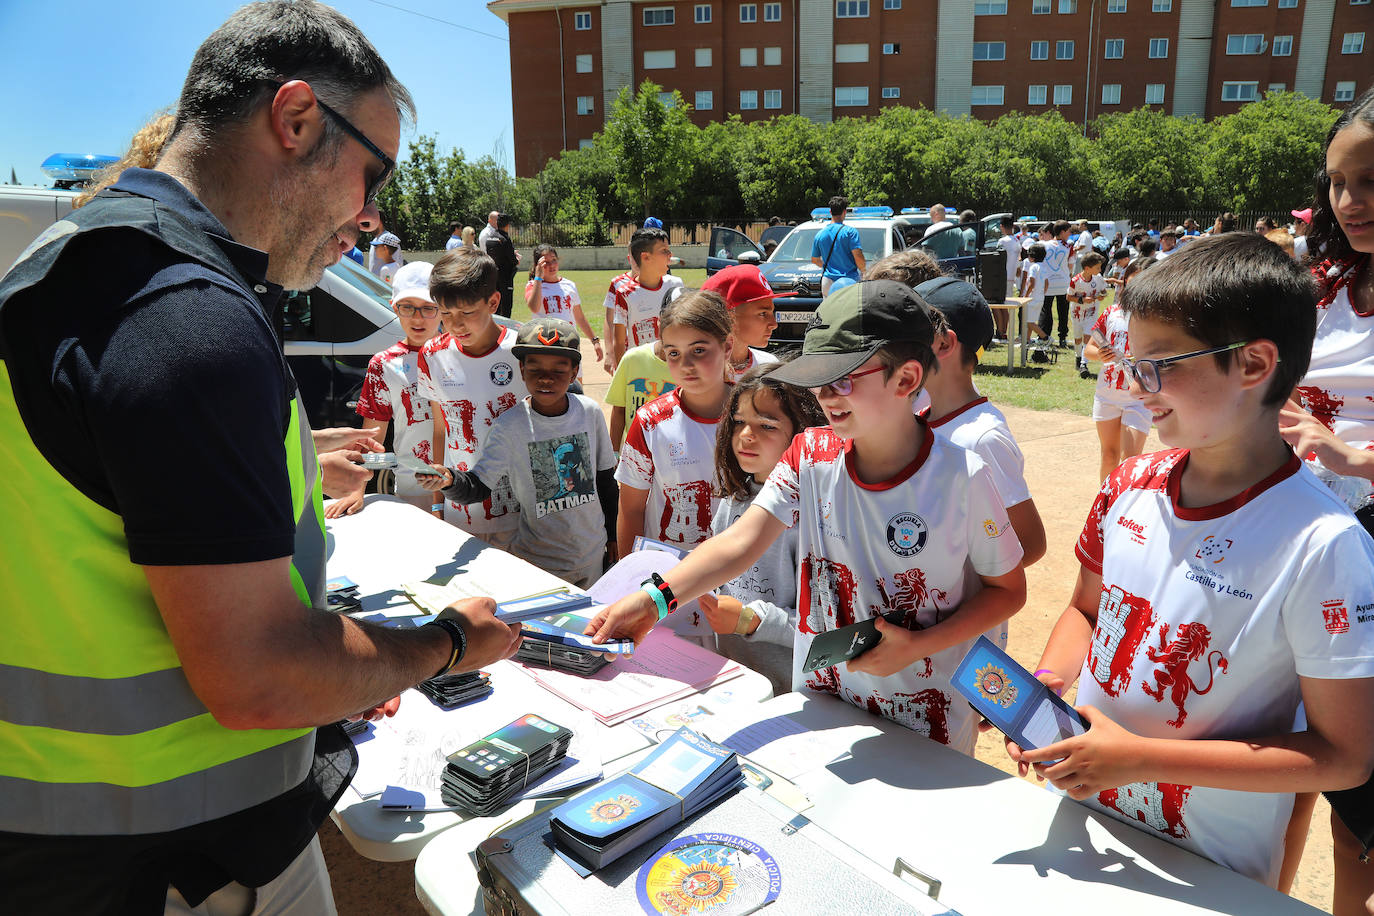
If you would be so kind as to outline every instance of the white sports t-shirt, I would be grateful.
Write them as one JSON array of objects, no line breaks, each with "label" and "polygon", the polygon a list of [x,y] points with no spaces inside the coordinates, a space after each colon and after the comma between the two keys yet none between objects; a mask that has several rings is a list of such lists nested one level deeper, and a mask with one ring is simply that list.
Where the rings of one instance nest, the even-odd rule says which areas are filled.
[{"label": "white sports t-shirt", "polygon": [[1074,250],[1073,254],[1075,262],[1081,262],[1082,257],[1087,253],[1092,250],[1093,238],[1090,230],[1084,230],[1077,235],[1073,242],[1074,246]]},{"label": "white sports t-shirt", "polygon": [[[1197,509],[1178,505],[1179,482],[1189,456],[1185,450],[1169,450],[1128,459],[1108,476],[1092,508],[1075,550],[1084,567],[1103,576],[1093,640],[1078,680],[1077,705],[1094,705],[1133,734],[1167,739],[1244,738],[1291,732],[1301,698],[1298,676],[1325,679],[1374,677],[1374,544],[1350,513],[1295,456],[1283,468],[1225,503]],[[1293,795],[1138,782],[1100,793],[1093,805],[1270,886],[1276,883]]]},{"label": "white sports t-shirt", "polygon": [[1009,507],[1017,505],[1031,498],[1024,476],[1024,457],[1009,429],[1004,415],[984,397],[980,397],[932,423],[926,415],[930,429],[957,445],[978,455],[988,467],[1004,506]]},{"label": "white sports t-shirt", "polygon": [[[1127,318],[1119,306],[1115,302],[1106,310],[1099,313],[1092,327],[1091,336],[1098,345],[1105,342],[1119,358],[1129,353],[1128,330]],[[1104,362],[1097,381],[1095,395],[1099,396],[1128,391],[1129,383],[1118,362]]]},{"label": "white sports t-shirt", "polygon": [[748,349],[749,358],[746,364],[738,370],[731,364],[727,364],[726,371],[726,381],[733,384],[748,371],[756,366],[769,364],[778,362],[777,357],[765,350],[756,349],[752,347]]},{"label": "white sports t-shirt", "polygon": [[898,477],[880,484],[861,484],[854,469],[853,441],[839,438],[829,427],[816,427],[796,436],[753,503],[799,532],[798,636],[794,649],[794,684],[829,693],[970,755],[975,747],[977,716],[948,680],[974,640],[970,639],[884,678],[849,671],[842,665],[802,675],[801,668],[814,635],[896,610],[906,610],[905,625],[912,629],[928,628],[956,613],[963,601],[983,588],[979,576],[1001,576],[1017,568],[1023,553],[984,462],[975,455],[924,429],[920,454]]},{"label": "white sports t-shirt", "polygon": [[698,417],[681,405],[680,390],[675,389],[642,406],[635,414],[625,437],[615,477],[617,481],[631,487],[648,491],[643,536],[691,549],[708,537],[712,517],[719,501],[714,492],[716,432],[719,418]]},{"label": "white sports t-shirt", "polygon": [[1044,261],[1045,292],[1047,296],[1062,295],[1067,293],[1072,271],[1070,247],[1054,239],[1043,243],[1047,254]]},{"label": "white sports t-shirt", "polygon": [[[356,407],[357,413],[364,418],[392,422],[395,453],[412,456],[428,463],[431,459],[432,418],[429,400],[418,393],[420,348],[401,341],[371,358]],[[397,492],[402,495],[422,491],[410,474],[396,475]]]},{"label": "white sports t-shirt", "polygon": [[[1028,290],[1029,301],[1025,307],[1031,310],[1029,314],[1033,316],[1038,315],[1038,311],[1042,304],[1046,294],[1045,287],[1046,283],[1045,279],[1046,273],[1043,262],[1028,261],[1024,273],[1023,284]],[[1033,281],[1033,288],[1030,287]]]},{"label": "white sports t-shirt", "polygon": [[653,289],[645,287],[632,275],[625,273],[612,280],[604,305],[613,311],[613,323],[626,327],[627,348],[654,342],[659,339],[659,316],[664,295],[669,289],[685,285],[680,278],[672,275],[665,275],[659,285]]},{"label": "white sports t-shirt", "polygon": [[[573,308],[581,305],[580,297],[575,283],[569,279],[560,277],[556,282],[541,282],[541,300],[544,313],[552,317],[557,317],[572,323],[574,319]],[[529,280],[524,290],[528,294],[534,284],[535,280]]]},{"label": "white sports t-shirt", "polygon": [[1298,389],[1303,406],[1346,443],[1361,449],[1374,450],[1374,316],[1361,316],[1354,309],[1347,282],[1355,274],[1352,267],[1343,275],[1336,278],[1335,289],[1324,298],[1318,309],[1316,333],[1309,368]]},{"label": "white sports t-shirt", "polygon": [[[495,419],[528,395],[512,350],[517,335],[503,326],[496,346],[482,355],[468,355],[447,332],[427,342],[420,355],[418,389],[444,416],[446,428],[444,465],[463,471],[473,470],[480,458],[482,446]],[[465,506],[446,500],[445,520],[479,537],[489,533],[513,532],[518,526],[518,505],[505,475],[491,487],[492,494],[486,501]]]},{"label": "white sports t-shirt", "polygon": [[1016,280],[1022,255],[1022,245],[1015,235],[999,237],[998,244],[1006,253],[1007,295],[1016,295]]}]

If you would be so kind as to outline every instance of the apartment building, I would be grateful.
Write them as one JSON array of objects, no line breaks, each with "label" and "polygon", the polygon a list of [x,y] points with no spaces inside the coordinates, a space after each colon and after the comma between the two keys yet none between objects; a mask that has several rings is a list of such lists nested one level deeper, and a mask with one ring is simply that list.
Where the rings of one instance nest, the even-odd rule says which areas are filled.
[{"label": "apartment building", "polygon": [[1150,105],[1173,114],[1215,118],[1275,90],[1296,90],[1340,107],[1374,83],[1374,4],[1369,0],[803,0],[676,2],[657,0],[492,0],[487,8],[509,25],[517,175],[535,175],[552,155],[591,141],[620,89],[649,79],[682,95],[699,126],[735,113],[747,121],[797,113],[820,123],[841,117],[873,115],[896,103],[991,119],[1011,111],[1036,113],[1055,108],[1070,120],[1085,122],[1105,113]]}]

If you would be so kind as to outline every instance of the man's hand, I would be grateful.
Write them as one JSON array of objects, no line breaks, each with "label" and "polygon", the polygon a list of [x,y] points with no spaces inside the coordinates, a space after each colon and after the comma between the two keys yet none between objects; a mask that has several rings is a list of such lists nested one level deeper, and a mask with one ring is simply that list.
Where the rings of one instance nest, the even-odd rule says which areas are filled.
[{"label": "man's hand", "polygon": [[[1075,800],[1090,798],[1105,790],[1144,780],[1145,775],[1136,770],[1143,756],[1139,746],[1145,739],[1125,730],[1092,705],[1076,708],[1090,726],[1087,732],[1035,750],[1015,749],[1020,753],[1012,757],[1020,764],[1033,765],[1038,779],[1049,779],[1052,785],[1064,791]],[[1059,761],[1049,765],[1045,761]]]},{"label": "man's hand", "polygon": [[364,494],[362,490],[358,490],[337,499],[325,508],[325,518],[332,519],[353,514],[360,510],[364,503]]},{"label": "man's hand", "polygon": [[441,465],[430,464],[435,473],[431,475],[416,473],[416,480],[420,487],[428,491],[442,490],[453,483],[452,471]]},{"label": "man's hand", "polygon": [[1369,462],[1374,461],[1374,454],[1350,446],[1338,437],[1320,421],[1291,399],[1281,407],[1279,419],[1279,431],[1284,440],[1293,447],[1300,458],[1304,458],[1309,454],[1314,454],[1325,468],[1338,475],[1370,478]]},{"label": "man's hand", "polygon": [[363,489],[373,473],[361,465],[362,453],[355,450],[334,450],[319,455],[318,460],[322,476],[322,484],[325,494],[332,497],[343,497]]},{"label": "man's hand", "polygon": [[584,630],[584,635],[592,636],[594,643],[603,643],[610,637],[628,637],[633,639],[636,645],[641,644],[658,619],[657,609],[652,598],[642,590],[636,591],[598,612]]},{"label": "man's hand", "polygon": [[356,428],[350,427],[339,427],[311,431],[316,452],[320,454],[341,449],[346,449],[363,453],[372,452],[382,453],[384,449],[376,437],[377,429],[373,427]]},{"label": "man's hand", "polygon": [[377,721],[384,717],[393,717],[400,707],[401,698],[397,696],[371,709],[348,717],[348,721],[356,721],[360,719],[368,721]]},{"label": "man's hand", "polygon": [[846,663],[846,667],[849,671],[869,674],[878,677],[887,677],[904,669],[918,660],[927,657],[921,646],[921,633],[890,622],[881,615],[873,619],[881,638],[877,645]]},{"label": "man's hand", "polygon": [[467,648],[465,654],[452,673],[466,673],[478,670],[495,662],[512,656],[521,643],[521,624],[506,624],[495,617],[496,604],[490,597],[459,599],[439,613],[438,618],[455,620],[462,627],[467,638]]}]

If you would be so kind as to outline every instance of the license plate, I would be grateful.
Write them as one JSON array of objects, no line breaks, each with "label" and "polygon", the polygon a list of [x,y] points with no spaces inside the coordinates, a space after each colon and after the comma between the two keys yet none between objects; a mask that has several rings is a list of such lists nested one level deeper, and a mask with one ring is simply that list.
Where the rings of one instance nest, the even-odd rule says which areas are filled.
[{"label": "license plate", "polygon": [[806,323],[810,321],[813,314],[811,311],[775,311],[775,319],[780,323]]}]

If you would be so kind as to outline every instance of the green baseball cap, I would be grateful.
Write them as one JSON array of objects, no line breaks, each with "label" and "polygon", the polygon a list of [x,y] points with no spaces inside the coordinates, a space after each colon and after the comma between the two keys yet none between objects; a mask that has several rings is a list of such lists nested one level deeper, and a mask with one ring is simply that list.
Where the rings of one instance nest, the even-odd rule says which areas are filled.
[{"label": "green baseball cap", "polygon": [[570,357],[575,365],[580,365],[580,336],[572,324],[563,319],[542,315],[534,318],[520,327],[512,351],[517,359],[522,360],[529,355],[539,353]]},{"label": "green baseball cap", "polygon": [[820,303],[805,334],[801,355],[772,372],[771,377],[799,387],[818,388],[835,381],[855,371],[884,345],[895,341],[913,341],[932,346],[934,337],[934,327],[927,303],[910,287],[893,280],[871,280],[850,285],[832,294]]}]

